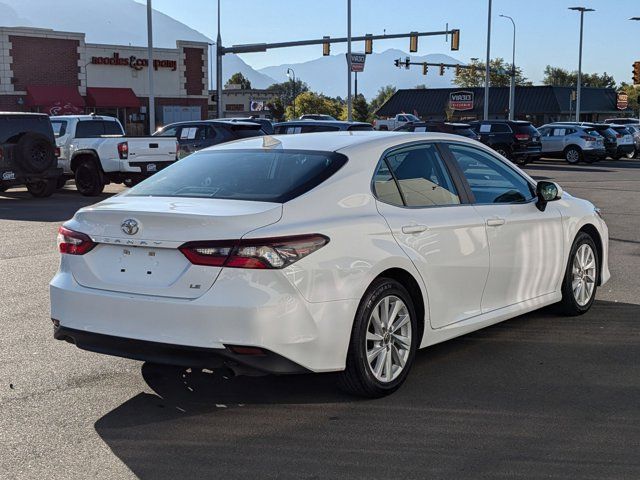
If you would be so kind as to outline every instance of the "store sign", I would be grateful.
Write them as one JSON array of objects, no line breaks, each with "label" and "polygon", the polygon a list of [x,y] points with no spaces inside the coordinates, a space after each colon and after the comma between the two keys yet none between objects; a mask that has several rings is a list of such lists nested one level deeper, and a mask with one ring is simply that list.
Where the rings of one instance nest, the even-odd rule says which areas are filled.
[{"label": "store sign", "polygon": [[[91,63],[97,65],[122,66],[128,66],[133,69],[140,70],[148,66],[148,59],[144,58],[139,58],[135,56],[121,57],[118,52],[114,52],[111,57],[103,57],[93,56],[91,59]],[[160,68],[167,68],[174,72],[177,68],[177,60],[172,60],[154,59],[153,64],[154,70],[158,70]]]},{"label": "store sign", "polygon": [[351,53],[351,72],[363,72],[365,64],[366,56],[364,53]]},{"label": "store sign", "polygon": [[62,115],[77,115],[83,113],[83,109],[69,102],[56,101],[50,105],[45,108],[46,113],[53,116]]},{"label": "store sign", "polygon": [[617,109],[622,110],[624,110],[628,108],[628,94],[623,91],[619,91],[621,92],[617,92]]},{"label": "store sign", "polygon": [[250,111],[253,112],[260,112],[266,110],[266,108],[265,101],[261,100],[251,100],[250,103]]},{"label": "store sign", "polygon": [[457,92],[452,92],[450,95],[449,105],[452,110],[463,111],[468,110],[472,110],[474,107],[474,93],[467,91],[459,91]]}]

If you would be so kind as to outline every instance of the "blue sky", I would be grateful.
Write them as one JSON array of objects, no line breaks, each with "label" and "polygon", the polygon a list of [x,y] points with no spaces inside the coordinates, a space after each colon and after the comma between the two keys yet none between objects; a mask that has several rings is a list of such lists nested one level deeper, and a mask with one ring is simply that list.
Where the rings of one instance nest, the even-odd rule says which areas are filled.
[{"label": "blue sky", "polygon": [[[497,16],[501,13],[512,16],[517,24],[517,49],[516,64],[524,69],[525,76],[537,83],[541,80],[545,66],[549,64],[573,70],[578,68],[579,13],[567,10],[569,6],[582,5],[597,10],[585,15],[583,72],[609,72],[618,82],[630,80],[632,62],[640,59],[640,23],[627,20],[630,16],[640,16],[640,0],[493,0],[492,57],[500,56],[511,60],[512,24],[506,19]],[[346,34],[346,0],[222,0],[222,38],[225,45],[318,38],[324,35],[341,36]],[[453,55],[464,62],[474,57],[485,58],[486,51],[487,0],[352,0],[352,35],[371,33],[443,30],[446,23],[461,30],[461,49]],[[153,0],[153,7],[215,39],[216,33],[216,0]],[[311,60],[321,55],[321,46],[273,50],[265,53],[242,55],[243,59],[255,68]],[[420,39],[419,54],[451,53],[441,36],[430,39]],[[408,52],[408,40],[374,42],[374,50],[380,51],[397,47]],[[343,48],[334,45],[331,53],[341,52]]]}]

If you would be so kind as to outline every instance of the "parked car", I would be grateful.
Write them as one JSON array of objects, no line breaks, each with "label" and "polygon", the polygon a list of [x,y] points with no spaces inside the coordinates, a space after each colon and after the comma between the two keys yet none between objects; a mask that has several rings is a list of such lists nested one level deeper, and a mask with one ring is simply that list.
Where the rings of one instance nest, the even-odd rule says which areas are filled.
[{"label": "parked car", "polygon": [[537,128],[541,136],[542,150],[543,156],[564,158],[568,163],[575,164],[581,161],[591,163],[600,159],[606,155],[604,144],[604,137],[599,134],[594,128],[588,126],[555,124],[548,124]]},{"label": "parked car", "polygon": [[617,133],[617,150],[616,154],[613,158],[617,160],[623,157],[630,159],[634,158],[636,154],[636,147],[633,132],[628,125],[624,125],[610,124],[612,129]]},{"label": "parked car", "polygon": [[558,125],[583,126],[590,127],[599,133],[604,138],[604,145],[606,153],[600,159],[604,159],[608,156],[614,159],[617,155],[618,147],[618,133],[613,130],[609,124],[604,123],[582,122],[558,122],[553,125]]},{"label": "parked car", "polygon": [[605,119],[603,123],[612,124],[624,125],[631,124],[640,124],[640,119],[627,117],[622,117],[620,118],[613,118]]},{"label": "parked car", "polygon": [[63,168],[65,178],[74,178],[77,190],[84,196],[95,196],[100,194],[107,183],[123,183],[127,185],[133,185],[171,164],[176,160],[177,146],[175,139],[161,139],[153,137],[126,137],[121,123],[115,117],[92,115],[67,115],[50,117],[56,137],[56,143],[60,150],[58,165]]},{"label": "parked car", "polygon": [[173,123],[166,126],[154,133],[154,137],[173,137],[177,139],[178,143],[178,158],[183,158],[199,150],[222,143],[245,138],[265,135],[261,125],[253,120],[251,122],[220,120],[203,120],[201,121],[189,121]]},{"label": "parked car", "polygon": [[631,131],[634,141],[635,149],[635,156],[637,157],[640,152],[640,124],[628,124],[624,125]]},{"label": "parked car", "polygon": [[538,131],[529,121],[493,120],[477,121],[470,122],[471,127],[480,137],[480,141],[492,148],[500,154],[505,157],[520,165],[524,165],[530,162],[537,160],[541,157],[541,148],[540,135]]},{"label": "parked car", "polygon": [[275,134],[286,134],[309,133],[340,131],[369,131],[373,130],[372,124],[361,122],[334,121],[314,120],[298,120],[278,123],[274,124],[274,128]]},{"label": "parked car", "polygon": [[373,125],[376,130],[391,131],[409,122],[420,122],[420,119],[414,115],[410,114],[406,114],[397,114],[394,118],[390,119],[375,119]]},{"label": "parked car", "polygon": [[25,185],[30,194],[35,197],[48,197],[56,190],[57,182],[63,171],[57,166],[55,139],[51,123],[48,116],[44,114],[26,113],[0,113],[0,192],[15,186]]},{"label": "parked car", "polygon": [[304,114],[299,117],[299,120],[318,120],[333,121],[337,120],[336,118],[330,115],[324,114]]},{"label": "parked car", "polygon": [[337,371],[341,386],[352,393],[372,397],[390,394],[405,381],[418,350],[554,303],[568,315],[582,315],[592,306],[598,286],[608,282],[608,229],[592,203],[563,193],[558,184],[533,179],[487,146],[460,136],[436,134],[354,132],[350,134],[283,135],[267,143],[258,138],[223,144],[195,153],[121,195],[80,210],[59,229],[60,268],[50,285],[54,337],[86,350],[160,363],[202,368],[229,367],[237,372],[290,373]]},{"label": "parked car", "polygon": [[245,122],[256,123],[260,125],[264,133],[268,135],[272,135],[274,133],[273,124],[271,120],[264,118],[239,117],[238,117],[236,118],[225,118],[220,120],[224,121],[228,121],[236,123],[239,122]]},{"label": "parked car", "polygon": [[459,135],[476,140],[480,140],[480,136],[471,128],[471,125],[464,123],[430,121],[428,122],[410,122],[393,130],[396,131],[421,132],[434,132],[447,133]]}]

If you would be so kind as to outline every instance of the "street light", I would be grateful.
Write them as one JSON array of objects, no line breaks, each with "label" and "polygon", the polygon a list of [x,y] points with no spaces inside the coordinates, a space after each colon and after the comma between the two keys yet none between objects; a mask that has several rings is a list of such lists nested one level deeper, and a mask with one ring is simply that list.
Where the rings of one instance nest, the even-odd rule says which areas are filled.
[{"label": "street light", "polygon": [[569,7],[569,10],[578,11],[580,12],[580,29],[579,52],[579,61],[577,83],[576,113],[576,122],[580,122],[581,89],[582,63],[583,37],[583,28],[584,12],[592,12],[596,10],[584,7]]},{"label": "street light", "polygon": [[516,71],[515,62],[516,40],[516,26],[514,21],[512,17],[506,15],[500,14],[499,16],[510,20],[513,26],[513,43],[512,64],[511,81],[510,85],[509,104],[509,119],[512,120],[514,119],[515,100],[515,87]]},{"label": "street light", "polygon": [[289,79],[292,80],[293,84],[292,90],[293,100],[293,114],[294,120],[296,116],[295,105],[295,101],[296,97],[295,92],[296,85],[295,72],[292,68],[287,68],[287,70],[286,74]]},{"label": "street light", "polygon": [[488,16],[487,39],[486,64],[485,69],[485,81],[484,104],[484,114],[483,119],[488,121],[489,117],[489,99],[490,77],[490,48],[491,26],[491,22],[492,0],[488,0]]}]

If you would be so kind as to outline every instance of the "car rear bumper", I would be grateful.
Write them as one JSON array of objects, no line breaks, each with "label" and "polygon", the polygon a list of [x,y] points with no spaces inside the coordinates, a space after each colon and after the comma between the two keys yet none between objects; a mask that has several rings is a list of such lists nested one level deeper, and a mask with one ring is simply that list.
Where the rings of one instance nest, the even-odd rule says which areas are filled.
[{"label": "car rear bumper", "polygon": [[584,149],[582,152],[584,157],[588,159],[598,159],[606,157],[607,153],[605,149],[601,148],[602,149]]},{"label": "car rear bumper", "polygon": [[251,353],[238,353],[233,350],[234,346],[226,346],[222,348],[207,348],[176,345],[157,342],[138,340],[90,332],[68,328],[60,325],[58,321],[54,319],[54,338],[74,344],[80,349],[110,355],[155,363],[200,368],[211,368],[228,367],[233,369],[239,366],[259,372],[279,374],[307,373],[309,370],[279,355],[264,349],[244,350]]},{"label": "car rear bumper", "polygon": [[635,145],[633,144],[625,144],[623,145],[619,145],[617,148],[617,154],[626,154],[631,153],[635,151]]},{"label": "car rear bumper", "polygon": [[16,185],[20,185],[41,180],[56,179],[63,174],[63,170],[60,168],[52,168],[40,173],[30,173],[22,171],[18,169],[7,167],[0,167],[0,184],[5,187],[8,187]]},{"label": "car rear bumper", "polygon": [[540,145],[536,146],[523,146],[519,148],[514,148],[511,153],[511,157],[541,157],[542,153],[542,149]]},{"label": "car rear bumper", "polygon": [[[113,292],[81,286],[75,280],[63,258],[61,269],[50,283],[51,317],[59,322],[60,327],[90,334],[104,335],[134,342],[150,342],[172,347],[172,349],[162,348],[162,363],[184,364],[185,355],[178,352],[175,362],[171,360],[171,352],[180,350],[203,349],[209,355],[221,357],[229,345],[261,348],[272,354],[282,357],[302,368],[316,372],[344,370],[353,319],[358,305],[358,300],[350,300],[312,303],[307,302],[281,271],[223,269],[212,287],[197,299],[187,299]],[[160,361],[153,349],[144,349],[134,357],[118,345],[103,353],[153,361]],[[77,343],[79,347],[91,350],[92,341],[81,338]],[[266,365],[261,369],[268,372],[271,368]]]}]

